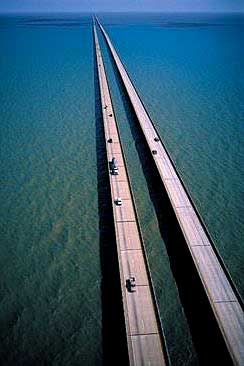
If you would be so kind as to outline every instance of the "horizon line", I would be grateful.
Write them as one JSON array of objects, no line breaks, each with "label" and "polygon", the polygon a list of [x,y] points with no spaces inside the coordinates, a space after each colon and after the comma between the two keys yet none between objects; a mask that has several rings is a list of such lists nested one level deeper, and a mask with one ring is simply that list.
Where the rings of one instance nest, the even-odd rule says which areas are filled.
[{"label": "horizon line", "polygon": [[36,14],[50,14],[48,15],[57,14],[111,14],[109,13],[116,14],[141,13],[144,14],[150,13],[159,14],[163,14],[167,13],[174,14],[226,14],[235,14],[244,15],[244,10],[242,11],[229,11],[225,10],[221,11],[217,10],[211,11],[204,10],[200,11],[172,10],[149,10],[145,11],[141,10],[119,10],[121,11],[113,10],[103,10],[95,11],[91,10],[87,11],[79,10],[61,10],[53,11],[55,10],[47,11],[49,10],[37,11],[26,10],[22,11],[10,11],[12,10],[5,11],[1,11],[0,9],[0,15],[13,15]]}]

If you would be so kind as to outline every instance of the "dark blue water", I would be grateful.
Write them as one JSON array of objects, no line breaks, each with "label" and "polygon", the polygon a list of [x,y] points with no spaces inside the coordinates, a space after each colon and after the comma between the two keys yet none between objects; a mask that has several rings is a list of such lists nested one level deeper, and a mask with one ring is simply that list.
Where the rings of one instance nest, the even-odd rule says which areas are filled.
[{"label": "dark blue water", "polygon": [[[43,364],[102,365],[102,307],[98,196],[97,191],[96,128],[93,51],[91,20],[89,15],[63,16],[45,16],[0,18],[0,77],[1,160],[0,223],[1,236],[0,249],[0,295],[1,299],[0,320],[1,364],[6,365],[24,365]],[[244,294],[243,270],[244,202],[244,106],[243,48],[244,22],[242,16],[156,15],[107,15],[100,16],[121,56],[168,148],[240,292]],[[102,44],[114,101],[144,236],[173,365],[197,365],[197,359],[190,332],[172,272],[165,244],[160,234],[157,218],[128,121],[128,117],[107,51]]]}]

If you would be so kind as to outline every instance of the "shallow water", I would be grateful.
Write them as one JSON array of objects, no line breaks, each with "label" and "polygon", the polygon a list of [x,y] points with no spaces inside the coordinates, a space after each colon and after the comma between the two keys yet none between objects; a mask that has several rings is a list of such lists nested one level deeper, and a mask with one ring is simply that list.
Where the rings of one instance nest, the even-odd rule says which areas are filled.
[{"label": "shallow water", "polygon": [[[1,364],[45,364],[79,364],[102,365],[102,302],[97,171],[96,116],[94,105],[94,67],[91,20],[89,16],[57,16],[51,18],[35,17],[1,18],[0,92],[1,144],[1,190],[0,223],[1,307],[0,314]],[[102,15],[101,19],[118,50],[183,178],[240,292],[244,295],[244,281],[242,276],[244,224],[243,200],[244,156],[243,98],[244,94],[242,38],[244,30],[243,17],[212,18],[172,16]],[[147,167],[140,158],[140,142],[129,126],[130,119],[106,47],[102,44],[115,107],[149,259],[173,365],[197,365],[197,358],[164,241],[161,235],[154,203],[158,195],[149,188],[146,179]]]}]

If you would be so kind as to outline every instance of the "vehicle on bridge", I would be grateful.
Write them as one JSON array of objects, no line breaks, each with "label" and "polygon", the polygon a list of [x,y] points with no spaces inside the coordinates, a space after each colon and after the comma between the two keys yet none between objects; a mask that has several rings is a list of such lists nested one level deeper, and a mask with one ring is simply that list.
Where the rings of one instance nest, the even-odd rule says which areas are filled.
[{"label": "vehicle on bridge", "polygon": [[120,197],[118,197],[115,201],[116,205],[121,206],[122,205],[122,201]]},{"label": "vehicle on bridge", "polygon": [[135,277],[132,276],[127,279],[126,280],[126,287],[129,293],[130,292],[135,292],[136,283],[135,282]]},{"label": "vehicle on bridge", "polygon": [[110,161],[110,166],[111,174],[114,175],[118,175],[118,165],[116,160],[113,156],[111,163]]}]

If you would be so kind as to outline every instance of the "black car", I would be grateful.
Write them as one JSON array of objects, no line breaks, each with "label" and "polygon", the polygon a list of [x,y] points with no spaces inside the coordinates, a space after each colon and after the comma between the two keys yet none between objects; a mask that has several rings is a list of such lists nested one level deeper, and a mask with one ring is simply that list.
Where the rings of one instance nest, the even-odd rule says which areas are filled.
[{"label": "black car", "polygon": [[131,278],[126,279],[126,287],[128,291],[128,292],[132,292],[136,291],[133,289],[136,287],[135,278],[136,277],[129,277]]}]

